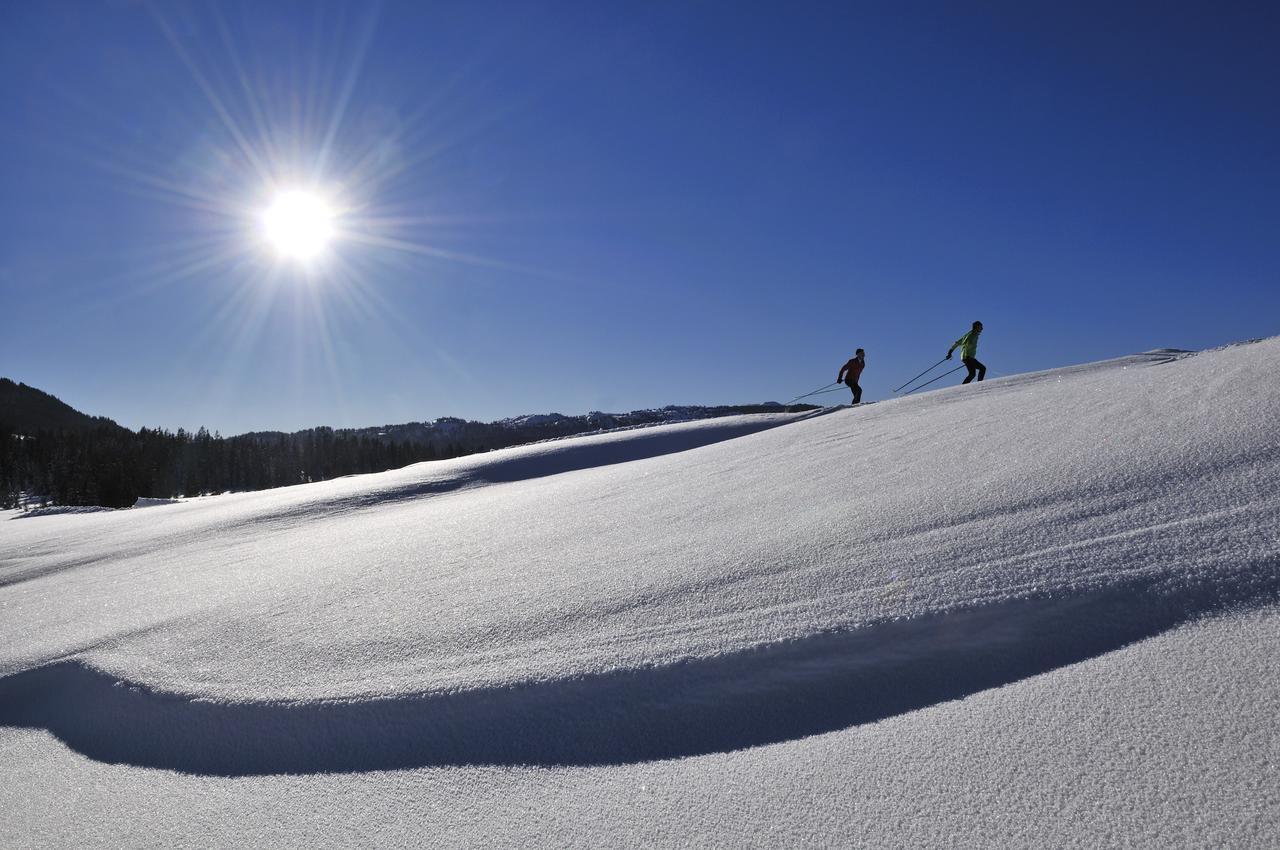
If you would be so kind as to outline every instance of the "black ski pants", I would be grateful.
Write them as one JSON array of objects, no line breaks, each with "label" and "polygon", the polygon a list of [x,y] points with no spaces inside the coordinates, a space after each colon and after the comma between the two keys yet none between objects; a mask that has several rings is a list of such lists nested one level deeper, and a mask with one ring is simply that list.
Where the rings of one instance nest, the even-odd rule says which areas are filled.
[{"label": "black ski pants", "polygon": [[975,358],[963,358],[962,362],[968,370],[967,376],[962,383],[967,384],[974,380],[976,374],[978,382],[984,379],[986,370],[985,366]]},{"label": "black ski pants", "polygon": [[860,385],[856,381],[846,380],[846,386],[848,386],[852,392],[852,404],[859,404],[862,392]]}]

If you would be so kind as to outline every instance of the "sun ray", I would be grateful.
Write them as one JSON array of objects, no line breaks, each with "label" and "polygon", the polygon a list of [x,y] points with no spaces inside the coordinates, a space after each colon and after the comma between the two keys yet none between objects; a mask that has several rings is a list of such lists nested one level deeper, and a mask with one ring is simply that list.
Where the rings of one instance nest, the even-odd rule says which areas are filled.
[{"label": "sun ray", "polygon": [[345,232],[344,238],[351,241],[417,255],[469,265],[519,273],[564,282],[579,282],[573,277],[532,267],[440,248],[393,237],[354,232]]},{"label": "sun ray", "polygon": [[220,34],[221,42],[230,59],[232,68],[254,125],[254,129],[269,161],[276,158],[268,122],[258,96],[251,84],[240,55],[218,4],[211,4],[209,8],[213,15]]},{"label": "sun ray", "polygon": [[317,159],[316,170],[322,174],[328,166],[335,142],[344,119],[357,82],[361,74],[370,44],[378,22],[378,9],[375,5],[368,15],[360,32],[355,55],[348,64],[348,71],[334,108],[327,131],[320,144]]},{"label": "sun ray", "polygon": [[185,49],[165,19],[155,7],[151,6],[152,15],[162,30],[167,40],[189,71],[228,133],[232,136],[239,148],[241,153],[251,164],[262,180],[270,179],[270,171],[261,160],[259,154],[247,138],[211,84]]}]

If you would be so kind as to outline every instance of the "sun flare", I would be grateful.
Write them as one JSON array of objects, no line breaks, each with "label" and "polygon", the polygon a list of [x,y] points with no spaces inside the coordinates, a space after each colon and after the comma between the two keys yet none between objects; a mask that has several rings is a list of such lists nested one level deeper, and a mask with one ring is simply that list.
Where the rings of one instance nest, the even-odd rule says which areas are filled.
[{"label": "sun flare", "polygon": [[335,213],[331,206],[319,195],[304,190],[287,190],[279,193],[262,215],[262,225],[265,238],[282,258],[298,261],[309,261],[321,254],[330,243],[334,235]]}]

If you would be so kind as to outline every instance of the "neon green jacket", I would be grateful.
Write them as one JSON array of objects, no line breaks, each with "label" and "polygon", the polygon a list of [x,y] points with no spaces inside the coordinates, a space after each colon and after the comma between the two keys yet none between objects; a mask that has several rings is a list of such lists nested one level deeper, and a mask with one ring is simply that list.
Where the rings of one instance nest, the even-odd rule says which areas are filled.
[{"label": "neon green jacket", "polygon": [[948,357],[958,346],[961,350],[961,359],[975,358],[976,354],[978,338],[982,332],[978,330],[972,330],[954,342],[948,352]]}]

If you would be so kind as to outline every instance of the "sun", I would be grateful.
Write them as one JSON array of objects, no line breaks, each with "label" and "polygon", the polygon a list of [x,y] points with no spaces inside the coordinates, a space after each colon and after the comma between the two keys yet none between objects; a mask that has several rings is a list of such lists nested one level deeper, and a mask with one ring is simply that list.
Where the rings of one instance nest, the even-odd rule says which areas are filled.
[{"label": "sun", "polygon": [[262,230],[266,240],[282,258],[300,262],[311,261],[321,255],[333,239],[335,228],[335,212],[328,202],[318,194],[303,190],[292,189],[279,192],[261,215]]}]

